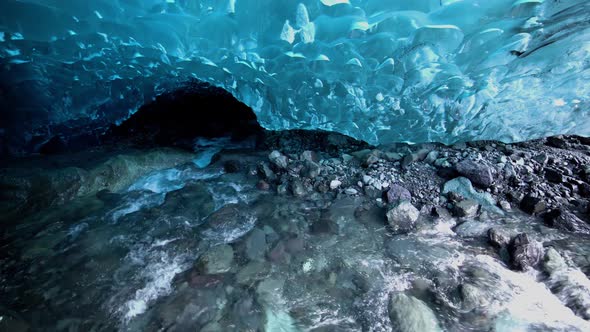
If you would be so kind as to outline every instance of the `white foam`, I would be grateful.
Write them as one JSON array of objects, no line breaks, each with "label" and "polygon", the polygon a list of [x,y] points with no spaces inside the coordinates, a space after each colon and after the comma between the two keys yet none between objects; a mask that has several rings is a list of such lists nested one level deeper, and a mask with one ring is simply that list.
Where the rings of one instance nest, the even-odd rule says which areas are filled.
[{"label": "white foam", "polygon": [[172,289],[171,284],[175,275],[181,272],[186,268],[184,265],[184,257],[180,256],[172,257],[164,253],[160,252],[151,256],[152,260],[140,273],[139,277],[145,281],[144,286],[136,291],[133,298],[124,303],[120,310],[123,314],[124,321],[127,322],[137,316],[145,312],[150,304],[158,298],[169,294]]},{"label": "white foam", "polygon": [[544,324],[550,328],[563,329],[574,327],[584,331],[590,331],[590,323],[577,316],[558,299],[544,284],[537,282],[533,273],[519,273],[507,269],[492,257],[479,254],[476,258],[478,265],[499,278],[494,294],[508,296],[507,300],[495,301],[488,308],[491,314],[497,314],[497,331],[511,330],[516,327],[525,327],[536,324]]}]

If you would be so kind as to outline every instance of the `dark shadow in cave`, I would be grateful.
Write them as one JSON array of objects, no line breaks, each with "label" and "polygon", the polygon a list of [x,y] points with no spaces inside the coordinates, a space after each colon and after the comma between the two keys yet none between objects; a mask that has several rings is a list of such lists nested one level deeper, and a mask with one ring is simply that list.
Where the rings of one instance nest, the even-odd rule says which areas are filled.
[{"label": "dark shadow in cave", "polygon": [[180,89],[159,95],[154,101],[143,106],[128,119],[118,126],[113,126],[105,136],[107,141],[113,141],[128,140],[135,144],[151,146],[175,146],[192,149],[194,140],[199,137],[206,138],[229,137],[233,140],[243,140],[249,138],[259,139],[264,132],[251,108],[240,102],[231,94],[225,90],[206,83],[194,80],[189,82]]}]

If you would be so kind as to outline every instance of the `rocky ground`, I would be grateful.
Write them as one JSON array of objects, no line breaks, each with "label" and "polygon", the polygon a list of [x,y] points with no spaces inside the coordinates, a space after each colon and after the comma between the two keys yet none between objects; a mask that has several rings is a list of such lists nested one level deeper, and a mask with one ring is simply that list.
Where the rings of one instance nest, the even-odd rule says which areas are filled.
[{"label": "rocky ground", "polygon": [[[230,154],[220,155],[227,171],[232,172],[246,171],[259,177],[258,187],[262,190],[271,190],[280,194],[313,199],[314,195],[351,196],[364,197],[365,203],[359,209],[374,205],[387,210],[387,219],[393,230],[410,231],[420,216],[431,216],[439,218],[483,216],[489,218],[509,212],[520,211],[540,218],[547,226],[578,234],[590,234],[590,139],[581,137],[567,137],[559,136],[524,143],[508,144],[497,142],[475,142],[450,146],[431,144],[408,145],[404,144],[393,144],[376,148],[366,148],[353,151],[349,147],[341,150],[332,148],[340,143],[316,146],[317,150],[293,151],[291,141],[269,144],[277,149],[269,152],[267,160],[258,161],[256,165],[241,162],[239,158]],[[322,150],[332,150],[327,153]]]},{"label": "rocky ground", "polygon": [[[312,331],[366,330],[379,331],[433,331],[462,328],[474,330],[490,329],[496,316],[493,303],[505,303],[523,288],[525,295],[548,291],[582,320],[590,320],[590,257],[587,252],[590,229],[590,139],[579,137],[555,137],[522,143],[478,142],[448,146],[435,144],[370,146],[341,135],[319,132],[266,133],[256,148],[231,148],[218,151],[207,168],[197,168],[194,154],[170,149],[112,152],[91,160],[84,154],[78,158],[50,157],[17,161],[3,163],[0,175],[2,190],[2,273],[8,294],[21,294],[21,277],[28,293],[37,294],[33,304],[17,296],[11,307],[54,309],[49,319],[80,305],[94,308],[94,300],[125,304],[122,308],[99,317],[101,324],[114,318],[146,317],[127,326],[129,330],[179,330],[200,325],[206,331],[282,328],[295,324],[317,327]],[[131,288],[147,273],[147,284],[112,294],[110,277],[116,275],[117,283]],[[14,314],[0,323],[0,327],[31,324]],[[45,273],[62,264],[78,275]],[[89,326],[87,321],[66,319],[64,325]],[[168,286],[149,286],[164,277]],[[325,317],[343,319],[324,326]],[[388,320],[383,326],[380,317],[384,306]],[[274,308],[289,302],[289,311]],[[532,271],[540,275],[525,280]],[[544,297],[539,303],[551,307]],[[6,304],[0,301],[0,315]]]}]

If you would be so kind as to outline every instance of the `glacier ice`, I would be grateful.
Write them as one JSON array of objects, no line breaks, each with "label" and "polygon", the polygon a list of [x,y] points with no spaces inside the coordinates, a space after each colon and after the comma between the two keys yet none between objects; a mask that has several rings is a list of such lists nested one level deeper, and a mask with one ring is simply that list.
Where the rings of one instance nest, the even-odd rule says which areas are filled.
[{"label": "glacier ice", "polygon": [[254,110],[261,124],[268,129],[323,129],[341,132],[371,143],[436,141],[447,143],[477,139],[515,141],[562,133],[590,134],[589,104],[590,88],[590,2],[583,0],[182,0],[4,0],[0,2],[0,136],[29,140],[33,135],[54,133],[64,128],[105,125],[121,121],[158,94],[177,87],[192,77],[223,87]]}]

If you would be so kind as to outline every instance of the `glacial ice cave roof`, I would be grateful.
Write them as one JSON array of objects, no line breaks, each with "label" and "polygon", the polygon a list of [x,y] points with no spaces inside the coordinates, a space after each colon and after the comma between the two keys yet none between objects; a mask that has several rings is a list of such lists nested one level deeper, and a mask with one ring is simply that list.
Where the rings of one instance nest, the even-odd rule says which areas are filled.
[{"label": "glacial ice cave roof", "polygon": [[476,139],[521,140],[559,133],[590,135],[589,101],[590,91],[590,3],[586,0],[161,0],[4,0],[0,2],[0,134],[28,138],[37,133],[51,134],[56,128],[94,123],[117,123],[157,95],[195,77],[224,88],[254,109],[261,124],[268,129],[317,128],[342,132],[371,143],[436,141],[447,143]]}]

